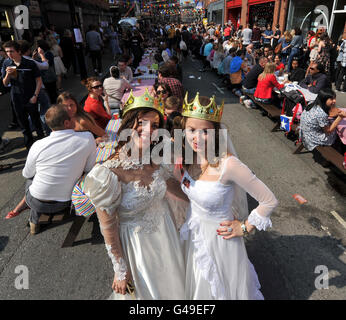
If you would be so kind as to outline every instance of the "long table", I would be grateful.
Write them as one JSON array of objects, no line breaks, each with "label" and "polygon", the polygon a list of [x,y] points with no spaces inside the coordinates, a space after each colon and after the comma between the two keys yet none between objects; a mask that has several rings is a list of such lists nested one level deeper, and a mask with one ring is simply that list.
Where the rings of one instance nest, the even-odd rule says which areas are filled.
[{"label": "long table", "polygon": [[[133,83],[131,83],[132,87],[132,92],[134,96],[140,96],[144,94],[145,93],[145,89],[148,88],[149,93],[151,89],[155,82],[155,79],[148,79],[146,80],[141,80],[141,83],[138,83],[135,79]],[[125,103],[128,98],[130,94],[130,92],[129,91],[125,93],[122,98],[122,102]]]}]

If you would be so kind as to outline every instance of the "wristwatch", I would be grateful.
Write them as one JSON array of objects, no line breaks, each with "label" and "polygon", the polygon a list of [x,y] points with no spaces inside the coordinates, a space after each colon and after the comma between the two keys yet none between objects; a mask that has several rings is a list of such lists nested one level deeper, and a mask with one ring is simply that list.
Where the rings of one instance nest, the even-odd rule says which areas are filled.
[{"label": "wristwatch", "polygon": [[241,226],[243,233],[243,237],[245,237],[249,235],[249,234],[246,227],[245,223],[242,223]]}]

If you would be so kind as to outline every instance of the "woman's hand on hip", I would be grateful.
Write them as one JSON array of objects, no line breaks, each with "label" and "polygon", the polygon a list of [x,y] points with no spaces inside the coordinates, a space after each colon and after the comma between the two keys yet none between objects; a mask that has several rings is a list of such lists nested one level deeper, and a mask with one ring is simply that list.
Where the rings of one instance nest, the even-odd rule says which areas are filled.
[{"label": "woman's hand on hip", "polygon": [[235,237],[239,237],[243,236],[243,231],[241,227],[241,222],[238,220],[234,220],[232,221],[224,221],[220,223],[221,228],[220,226],[217,230],[217,234],[220,236],[223,236],[223,239],[231,239]]}]

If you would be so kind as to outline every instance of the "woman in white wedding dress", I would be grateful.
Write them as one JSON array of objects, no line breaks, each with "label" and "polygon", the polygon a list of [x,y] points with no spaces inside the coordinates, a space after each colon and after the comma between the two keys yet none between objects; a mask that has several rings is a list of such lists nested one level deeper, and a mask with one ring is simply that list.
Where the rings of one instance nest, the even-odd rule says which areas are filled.
[{"label": "woman in white wedding dress", "polygon": [[[186,299],[216,300],[263,299],[257,275],[253,266],[248,259],[243,237],[254,229],[263,230],[271,226],[270,214],[278,203],[273,193],[251,171],[248,167],[235,157],[234,150],[231,155],[229,148],[224,148],[225,152],[221,153],[221,143],[218,138],[223,105],[217,107],[214,98],[201,97],[197,94],[196,98],[189,103],[185,97],[181,122],[181,126],[185,131],[185,147],[193,150],[193,162],[187,163],[187,158],[183,159],[183,165],[181,187],[188,197],[190,201],[187,220],[180,230],[182,239],[186,240],[186,282],[185,287]],[[247,210],[246,195],[242,189],[247,192],[259,202],[258,207],[253,210],[250,215],[242,213]],[[210,157],[207,153],[208,145],[215,147],[216,158]],[[214,137],[208,129],[216,130]]]},{"label": "woman in white wedding dress", "polygon": [[[129,281],[134,285],[136,299],[184,299],[185,268],[181,246],[178,233],[171,217],[171,213],[165,196],[167,188],[166,180],[171,176],[163,165],[149,164],[144,164],[139,161],[133,160],[133,153],[140,152],[147,147],[152,148],[151,135],[155,129],[163,128],[163,112],[162,103],[158,104],[147,92],[141,97],[130,96],[124,107],[122,123],[118,133],[118,138],[127,129],[133,129],[130,137],[131,147],[131,158],[128,151],[128,143],[120,142],[114,157],[100,165],[96,165],[86,177],[84,191],[97,209],[97,214],[107,250],[112,261],[115,274],[112,286],[113,290],[112,299],[125,299],[126,288]],[[177,190],[170,191],[179,193],[181,190],[177,181]],[[146,125],[150,125],[150,129],[145,130]]]}]

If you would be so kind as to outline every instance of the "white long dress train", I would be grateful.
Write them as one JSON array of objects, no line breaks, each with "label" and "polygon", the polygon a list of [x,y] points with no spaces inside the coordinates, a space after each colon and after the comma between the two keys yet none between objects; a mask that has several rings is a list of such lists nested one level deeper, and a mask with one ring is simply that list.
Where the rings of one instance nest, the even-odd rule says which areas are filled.
[{"label": "white long dress train", "polygon": [[[109,160],[101,165],[97,165],[90,171],[85,180],[84,189],[86,194],[98,210],[98,216],[102,233],[105,239],[106,248],[113,264],[114,271],[120,281],[125,279],[126,271],[130,269],[134,283],[136,299],[142,300],[161,299],[173,300],[178,299],[184,299],[185,266],[179,236],[171,216],[168,204],[165,198],[166,188],[165,179],[169,178],[169,174],[162,165],[153,174],[153,180],[148,187],[140,186],[138,181],[134,181],[127,184],[119,181],[117,176],[111,169],[120,166],[125,170],[135,168],[132,162],[117,160]],[[123,295],[113,292],[111,299],[124,299]]]},{"label": "white long dress train", "polygon": [[186,170],[182,179],[181,187],[190,199],[190,205],[187,213],[188,217],[185,223],[180,230],[181,238],[186,241],[186,252],[185,256],[186,272],[186,299],[214,300],[260,300],[264,298],[260,290],[260,284],[254,268],[248,258],[243,238],[237,237],[227,240],[216,234],[221,222],[227,220],[235,220],[231,208],[234,195],[234,184],[236,183],[259,202],[259,206],[251,212],[248,218],[248,222],[260,230],[264,230],[271,225],[269,215],[277,204],[277,200],[271,191],[250,171],[248,167],[232,155],[221,162],[221,177],[216,181],[193,180]]}]

